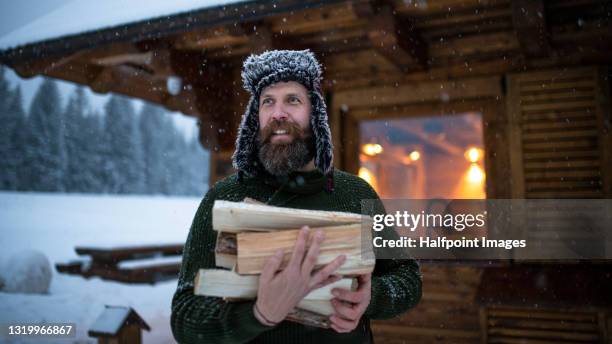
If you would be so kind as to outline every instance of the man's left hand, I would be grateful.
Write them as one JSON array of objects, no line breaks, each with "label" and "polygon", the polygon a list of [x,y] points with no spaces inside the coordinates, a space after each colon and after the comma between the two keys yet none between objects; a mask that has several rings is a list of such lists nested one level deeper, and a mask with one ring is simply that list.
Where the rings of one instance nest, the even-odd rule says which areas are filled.
[{"label": "man's left hand", "polygon": [[358,288],[354,291],[336,288],[332,290],[332,294],[336,297],[332,300],[332,304],[335,310],[335,314],[330,317],[331,326],[337,333],[345,333],[353,331],[357,326],[361,317],[369,305],[371,298],[371,274],[366,274],[358,276]]}]

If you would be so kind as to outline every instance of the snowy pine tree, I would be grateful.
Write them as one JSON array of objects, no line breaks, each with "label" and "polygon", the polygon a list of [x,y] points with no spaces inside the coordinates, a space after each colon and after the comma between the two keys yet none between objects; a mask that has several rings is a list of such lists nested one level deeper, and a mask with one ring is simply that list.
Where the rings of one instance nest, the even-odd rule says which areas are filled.
[{"label": "snowy pine tree", "polygon": [[189,153],[189,146],[185,140],[184,135],[177,130],[175,130],[175,137],[176,153],[177,151],[174,173],[174,187],[175,189],[174,194],[181,195],[185,195],[189,194],[190,182],[190,177],[189,171],[191,168],[191,161]]},{"label": "snowy pine tree", "polygon": [[182,181],[182,171],[183,167],[181,163],[180,163],[183,152],[184,143],[183,136],[178,131],[173,122],[172,121],[165,131],[167,137],[166,146],[165,144],[163,155],[166,162],[162,174],[163,185],[162,192],[167,195],[180,194],[180,184]]},{"label": "snowy pine tree", "polygon": [[62,182],[65,164],[65,149],[63,137],[63,112],[61,108],[61,101],[59,91],[55,82],[49,79],[45,79],[37,91],[31,104],[25,141],[24,159],[26,163],[23,187],[29,190],[44,191],[64,191]]},{"label": "snowy pine tree", "polygon": [[103,157],[107,192],[114,193],[140,193],[144,190],[142,173],[145,171],[142,165],[142,151],[138,138],[136,122],[134,110],[130,100],[124,97],[113,95],[105,105],[105,136],[104,140],[105,146]]},{"label": "snowy pine tree", "polygon": [[84,192],[85,190],[86,177],[83,173],[83,164],[87,158],[87,152],[84,148],[90,138],[86,134],[82,129],[85,121],[84,116],[85,112],[88,111],[88,100],[83,87],[77,87],[71,96],[64,112],[65,128],[64,135],[66,151],[66,167],[64,175],[63,174],[65,190],[69,192]]},{"label": "snowy pine tree", "polygon": [[22,163],[23,134],[17,131],[23,130],[26,118],[23,108],[23,102],[20,88],[18,84],[10,96],[7,95],[8,104],[0,114],[0,122],[3,124],[0,127],[0,154],[3,158],[0,161],[0,189],[7,190],[17,190],[19,187],[20,168]]},{"label": "snowy pine tree", "polygon": [[12,141],[15,148],[16,156],[15,166],[16,164],[17,185],[16,190],[22,191],[23,190],[29,190],[30,187],[26,179],[28,175],[27,170],[29,165],[26,159],[27,155],[27,139],[30,131],[29,118],[23,108],[23,101],[20,88],[17,88],[13,98],[14,100],[13,105],[16,112],[20,112],[23,114],[19,118],[16,124],[13,132]]},{"label": "snowy pine tree", "polygon": [[8,81],[5,76],[5,67],[1,65],[0,66],[0,115],[3,114],[8,106],[8,101],[10,98],[10,89]]},{"label": "snowy pine tree", "polygon": [[80,179],[82,183],[82,192],[91,193],[101,193],[106,192],[104,168],[105,163],[103,156],[105,149],[105,144],[104,125],[103,116],[97,112],[91,112],[81,118],[80,130],[83,144],[80,148],[84,159],[81,163]]},{"label": "snowy pine tree", "polygon": [[184,136],[178,129],[165,109],[157,105],[145,103],[140,114],[140,124],[145,162],[147,193],[152,194],[181,195],[196,195],[201,196],[208,186],[208,155],[196,138],[186,142]]},{"label": "snowy pine tree", "polygon": [[130,177],[133,182],[133,187],[129,193],[146,194],[145,173],[145,164],[142,140],[142,134],[139,125],[138,117],[132,107],[131,108],[132,130],[133,141],[134,146],[133,151],[133,159],[130,171]]},{"label": "snowy pine tree", "polygon": [[6,165],[5,157],[10,154],[11,146],[10,137],[14,129],[15,122],[11,122],[9,117],[10,115],[7,110],[11,95],[8,82],[5,77],[5,68],[0,64],[0,120],[2,124],[0,127],[0,156],[3,157],[0,163],[0,189],[12,189],[10,185],[11,183],[7,163]]},{"label": "snowy pine tree", "polygon": [[164,159],[164,150],[167,144],[167,138],[166,131],[171,124],[168,118],[168,115],[164,109],[159,106],[145,102],[141,110],[139,118],[144,160],[145,187],[147,194],[161,194],[163,187],[163,175],[166,162]]},{"label": "snowy pine tree", "polygon": [[209,152],[202,147],[196,135],[189,142],[187,154],[184,155],[188,162],[188,168],[186,171],[188,183],[188,187],[186,195],[203,196],[208,189],[209,177]]}]

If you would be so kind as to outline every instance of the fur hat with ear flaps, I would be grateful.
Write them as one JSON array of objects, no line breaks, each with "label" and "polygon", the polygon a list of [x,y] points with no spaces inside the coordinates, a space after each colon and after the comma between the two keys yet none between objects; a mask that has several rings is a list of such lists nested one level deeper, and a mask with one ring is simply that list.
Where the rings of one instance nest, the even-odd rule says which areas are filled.
[{"label": "fur hat with ear flaps", "polygon": [[308,50],[297,51],[287,50],[275,50],[248,57],[244,63],[242,73],[243,86],[251,95],[240,125],[238,132],[235,151],[233,157],[233,165],[241,181],[244,175],[255,175],[262,168],[258,156],[256,139],[259,131],[259,99],[262,89],[277,82],[295,81],[300,83],[308,90],[312,106],[310,122],[316,145],[315,162],[315,167],[328,177],[327,190],[331,191],[333,187],[333,182],[331,178],[333,170],[333,148],[325,102],[321,90],[321,67],[312,52]]}]

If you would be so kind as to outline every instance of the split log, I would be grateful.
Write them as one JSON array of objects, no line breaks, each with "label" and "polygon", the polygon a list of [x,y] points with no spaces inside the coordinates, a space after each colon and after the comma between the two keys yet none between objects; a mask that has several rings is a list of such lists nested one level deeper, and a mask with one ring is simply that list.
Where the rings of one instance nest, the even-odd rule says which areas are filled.
[{"label": "split log", "polygon": [[[233,271],[217,269],[200,269],[197,274],[195,282],[194,294],[199,295],[222,297],[227,302],[234,302],[249,299],[255,299],[257,295],[259,276],[255,275],[240,275]],[[286,320],[316,327],[325,328],[330,328],[329,316],[335,313],[331,300],[333,296],[331,292],[334,288],[338,288],[351,290],[355,290],[357,286],[356,280],[351,278],[344,278],[329,285],[313,290],[300,301],[295,309],[287,316]]]},{"label": "split log", "polygon": [[314,327],[318,327],[327,329],[331,327],[330,326],[329,315],[324,315],[298,308],[296,308],[287,316],[286,320],[287,320],[305,325]]},{"label": "split log", "polygon": [[215,264],[217,267],[221,267],[229,269],[233,269],[236,264],[237,258],[237,241],[236,234],[234,233],[219,232],[217,238],[215,250]]},{"label": "split log", "polygon": [[[335,313],[334,307],[331,303],[331,300],[308,300],[304,299],[299,303],[297,307],[302,310],[321,315],[329,316]],[[349,288],[344,288],[347,289]]]},{"label": "split log", "polygon": [[[194,291],[195,295],[201,295],[235,299],[256,299],[259,282],[259,276],[255,275],[240,275],[235,272],[221,269],[200,269],[196,276]],[[333,288],[338,288],[352,290],[356,289],[356,283],[355,279],[349,278],[344,278],[329,285],[311,291],[304,299],[306,301],[329,301],[334,297],[331,293]],[[307,309],[313,311],[326,308],[316,303],[311,304],[307,304]]]},{"label": "split log", "polygon": [[265,205],[267,205],[266,204],[255,199],[249,197],[245,197],[243,200],[244,203],[254,204]]},{"label": "split log", "polygon": [[[356,275],[369,273],[373,270],[375,263],[371,242],[370,231],[364,231],[367,235],[362,238],[362,231],[361,224],[314,228],[310,232],[310,241],[317,230],[322,230],[325,234],[325,239],[321,245],[316,267],[317,268],[329,263],[342,254],[346,255],[346,262],[334,273],[342,275]],[[288,265],[299,231],[298,229],[273,232],[245,232],[237,234],[238,253],[236,269],[239,274],[259,274],[268,258],[278,250],[283,249],[285,253],[281,265],[281,269]]]},{"label": "split log", "polygon": [[353,213],[310,210],[277,207],[273,206],[241,202],[217,201],[213,205],[213,229],[218,231],[227,232],[258,231],[267,231],[300,228],[303,226],[320,227],[347,224],[361,223],[365,219],[369,219],[369,217]]}]

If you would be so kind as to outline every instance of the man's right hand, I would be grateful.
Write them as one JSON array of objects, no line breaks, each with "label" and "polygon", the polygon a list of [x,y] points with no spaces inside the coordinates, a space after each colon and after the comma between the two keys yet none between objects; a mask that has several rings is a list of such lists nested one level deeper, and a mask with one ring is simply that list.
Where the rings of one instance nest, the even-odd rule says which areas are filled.
[{"label": "man's right hand", "polygon": [[309,228],[305,226],[301,230],[296,241],[292,256],[288,264],[282,271],[278,271],[281,266],[284,254],[283,249],[279,250],[265,262],[260,278],[257,299],[254,312],[259,321],[268,325],[276,324],[282,321],[310,291],[324,286],[339,280],[340,276],[331,275],[344,263],[346,257],[341,255],[317,271],[313,272],[319,253],[320,246],[324,239],[324,233],[318,230],[312,237],[310,245],[307,250]]}]

